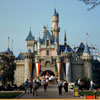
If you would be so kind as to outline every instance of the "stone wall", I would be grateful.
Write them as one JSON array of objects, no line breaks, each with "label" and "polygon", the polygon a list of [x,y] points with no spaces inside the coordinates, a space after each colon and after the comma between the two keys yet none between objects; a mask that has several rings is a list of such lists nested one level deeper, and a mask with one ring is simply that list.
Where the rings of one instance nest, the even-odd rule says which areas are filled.
[{"label": "stone wall", "polygon": [[71,69],[71,77],[72,81],[76,81],[78,78],[82,78],[83,76],[83,65],[81,64],[72,64],[71,67],[72,71]]},{"label": "stone wall", "polygon": [[24,64],[18,64],[17,63],[15,72],[14,77],[14,85],[15,83],[18,87],[19,86],[23,83],[24,83],[24,73],[25,67],[24,69]]}]

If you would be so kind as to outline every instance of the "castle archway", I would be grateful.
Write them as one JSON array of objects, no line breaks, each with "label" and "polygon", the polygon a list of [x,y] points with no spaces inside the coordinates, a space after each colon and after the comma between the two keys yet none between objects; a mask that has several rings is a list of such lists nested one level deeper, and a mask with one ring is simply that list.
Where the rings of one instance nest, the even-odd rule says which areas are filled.
[{"label": "castle archway", "polygon": [[55,76],[54,72],[50,70],[46,70],[42,72],[41,75],[41,76],[46,75],[50,75],[51,77],[51,75]]}]

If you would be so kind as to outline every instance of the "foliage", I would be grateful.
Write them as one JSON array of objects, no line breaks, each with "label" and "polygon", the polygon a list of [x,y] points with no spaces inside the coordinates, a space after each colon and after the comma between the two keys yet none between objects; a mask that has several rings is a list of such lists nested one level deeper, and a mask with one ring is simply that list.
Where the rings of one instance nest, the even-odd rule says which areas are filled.
[{"label": "foliage", "polygon": [[94,95],[94,92],[92,91],[79,91],[79,95],[82,96],[87,95],[85,96],[90,96]]},{"label": "foliage", "polygon": [[12,85],[14,81],[14,71],[16,67],[16,64],[14,62],[15,57],[12,55],[7,54],[3,53],[0,55],[1,59],[1,70],[3,70],[2,75],[3,79],[2,80],[4,86],[8,85],[7,84],[7,82],[11,83]]},{"label": "foliage", "polygon": [[86,78],[82,78],[81,81],[83,84],[83,88],[87,90],[90,88],[90,79],[89,79],[85,77]]},{"label": "foliage", "polygon": [[[87,96],[91,96],[95,95],[95,92],[93,91],[79,91],[79,95],[82,96],[86,95]],[[100,91],[97,91],[96,96],[99,96],[100,95]]]},{"label": "foliage", "polygon": [[[90,79],[89,79],[85,77],[86,78],[82,78],[80,81],[82,82],[81,88],[84,89],[88,90],[90,87]],[[77,84],[78,80],[76,80],[75,85],[78,85],[78,82]]]},{"label": "foliage", "polygon": [[19,86],[19,90],[24,90],[25,88],[25,86],[23,84]]},{"label": "foliage", "polygon": [[8,98],[14,98],[21,94],[21,92],[10,92],[8,93],[0,93],[0,99],[3,98],[7,99]]},{"label": "foliage", "polygon": [[78,0],[83,2],[87,5],[91,5],[91,7],[87,10],[90,10],[94,8],[98,5],[100,5],[100,0]]}]

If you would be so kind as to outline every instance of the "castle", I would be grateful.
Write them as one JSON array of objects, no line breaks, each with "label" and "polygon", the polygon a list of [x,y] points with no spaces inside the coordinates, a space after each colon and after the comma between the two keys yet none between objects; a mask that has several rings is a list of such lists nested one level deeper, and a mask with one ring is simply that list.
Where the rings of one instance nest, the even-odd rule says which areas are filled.
[{"label": "castle", "polygon": [[18,86],[22,84],[27,79],[31,80],[37,76],[38,77],[45,74],[46,72],[50,73],[48,74],[57,75],[61,77],[61,79],[65,79],[69,82],[73,82],[77,80],[80,76],[80,78],[86,77],[92,79],[93,77],[93,57],[90,52],[87,41],[84,45],[84,43],[80,43],[80,45],[77,49],[77,50],[72,49],[70,45],[67,44],[66,31],[65,34],[64,39],[64,43],[62,46],[59,42],[59,34],[60,30],[59,23],[59,13],[54,8],[54,13],[52,17],[52,22],[51,31],[48,30],[48,27],[44,26],[42,31],[43,37],[39,37],[38,40],[35,40],[35,36],[34,38],[31,31],[31,28],[28,35],[25,41],[26,41],[27,52],[21,53],[16,58],[15,62],[16,64],[16,68],[15,72],[14,77],[15,78],[14,83],[18,85]]}]

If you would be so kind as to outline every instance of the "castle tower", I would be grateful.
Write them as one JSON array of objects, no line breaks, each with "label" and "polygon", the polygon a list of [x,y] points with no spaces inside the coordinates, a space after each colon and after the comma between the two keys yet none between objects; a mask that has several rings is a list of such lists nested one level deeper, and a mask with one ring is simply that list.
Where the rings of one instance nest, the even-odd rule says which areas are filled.
[{"label": "castle tower", "polygon": [[66,46],[65,50],[62,54],[63,60],[64,58],[65,71],[65,79],[69,82],[71,82],[71,62],[72,52],[68,50],[68,47]]},{"label": "castle tower", "polygon": [[66,34],[66,30],[65,32],[64,43],[65,49],[63,53],[61,55],[64,60],[65,74],[65,79],[69,82],[71,82],[71,61],[72,53],[68,45],[67,46]]},{"label": "castle tower", "polygon": [[35,50],[35,39],[32,34],[31,29],[30,29],[29,33],[26,39],[26,42],[27,50],[30,49],[33,54]]},{"label": "castle tower", "polygon": [[54,13],[52,19],[52,25],[51,29],[52,35],[54,39],[57,38],[57,41],[59,45],[59,35],[60,29],[58,25],[59,21],[59,15],[57,11],[56,13],[56,9],[54,9]]},{"label": "castle tower", "polygon": [[34,56],[30,49],[27,49],[29,50],[25,53],[24,53],[25,67],[24,81],[26,81],[28,78],[30,82],[32,79],[32,61],[34,57]]},{"label": "castle tower", "polygon": [[44,24],[42,31],[43,37],[44,37],[46,30],[46,28]]},{"label": "castle tower", "polygon": [[55,43],[54,41],[55,47],[56,55],[58,55],[59,50],[58,41],[57,43],[57,38],[55,38]]},{"label": "castle tower", "polygon": [[84,65],[84,69],[83,67],[84,71],[84,77],[86,77],[92,79],[92,63],[93,57],[90,52],[88,45],[88,43],[86,43],[85,48],[83,53],[82,58]]},{"label": "castle tower", "polygon": [[37,55],[41,56],[40,55],[40,49],[41,45],[40,42],[40,38],[39,36],[37,43]]}]

